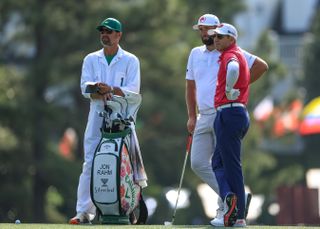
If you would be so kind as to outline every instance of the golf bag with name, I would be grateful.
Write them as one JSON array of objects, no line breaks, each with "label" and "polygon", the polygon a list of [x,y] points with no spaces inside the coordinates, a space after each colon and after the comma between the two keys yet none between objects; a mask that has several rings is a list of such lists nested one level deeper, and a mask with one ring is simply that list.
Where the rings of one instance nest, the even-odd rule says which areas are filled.
[{"label": "golf bag with name", "polygon": [[97,208],[97,213],[102,224],[145,224],[148,216],[148,212],[142,196],[142,188],[147,187],[147,177],[145,172],[141,154],[139,144],[135,130],[135,121],[136,115],[141,103],[141,95],[132,92],[124,91],[125,97],[113,96],[112,99],[106,102],[105,110],[99,114],[103,117],[103,122],[101,130],[102,136],[94,154],[91,177],[91,197],[93,202]]}]

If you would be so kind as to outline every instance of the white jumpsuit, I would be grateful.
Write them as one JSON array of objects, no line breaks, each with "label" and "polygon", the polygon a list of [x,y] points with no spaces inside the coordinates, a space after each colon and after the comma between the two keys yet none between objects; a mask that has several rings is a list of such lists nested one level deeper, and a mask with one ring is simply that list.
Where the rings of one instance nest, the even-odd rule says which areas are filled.
[{"label": "white jumpsuit", "polygon": [[83,62],[81,78],[81,90],[84,97],[90,99],[90,108],[87,124],[84,136],[84,160],[82,172],[80,176],[77,195],[77,202],[76,209],[77,213],[83,212],[89,214],[91,221],[95,216],[95,207],[91,200],[90,193],[90,184],[93,155],[101,137],[100,129],[102,124],[102,119],[97,112],[104,110],[104,104],[102,100],[92,100],[89,93],[85,93],[86,82],[98,82],[105,83],[111,86],[119,87],[123,90],[126,90],[138,93],[140,92],[140,64],[138,58],[134,55],[124,50],[119,46],[118,52],[109,65],[106,60],[103,50],[104,49],[88,54],[85,58]]}]

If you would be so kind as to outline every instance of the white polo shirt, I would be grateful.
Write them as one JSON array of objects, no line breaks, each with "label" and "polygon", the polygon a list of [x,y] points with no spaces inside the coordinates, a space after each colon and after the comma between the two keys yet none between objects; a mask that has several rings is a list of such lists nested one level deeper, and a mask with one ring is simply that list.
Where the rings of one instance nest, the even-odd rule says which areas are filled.
[{"label": "white polo shirt", "polygon": [[[187,66],[186,79],[189,80],[194,80],[196,85],[196,95],[197,105],[199,110],[206,110],[214,108],[214,98],[216,89],[217,77],[219,69],[219,65],[218,61],[220,56],[220,52],[216,50],[210,51],[204,45],[193,48],[190,53]],[[256,58],[257,57],[243,50],[243,52],[246,58],[249,68],[251,68]]]}]

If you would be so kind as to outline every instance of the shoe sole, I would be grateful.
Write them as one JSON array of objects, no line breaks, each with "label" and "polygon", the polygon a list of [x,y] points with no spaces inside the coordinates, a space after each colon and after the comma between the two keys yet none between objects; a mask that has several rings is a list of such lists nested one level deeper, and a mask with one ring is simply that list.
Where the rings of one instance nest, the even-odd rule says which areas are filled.
[{"label": "shoe sole", "polygon": [[91,222],[89,221],[80,222],[80,220],[78,219],[71,219],[69,222],[69,224],[74,225],[82,225],[91,224]]},{"label": "shoe sole", "polygon": [[77,225],[81,224],[79,219],[70,219],[69,222],[69,224],[73,225]]},{"label": "shoe sole", "polygon": [[236,223],[232,226],[235,227],[246,227],[246,223],[244,222],[237,223],[237,220]]},{"label": "shoe sole", "polygon": [[251,193],[247,193],[246,203],[245,210],[245,219],[247,219],[247,217],[249,209],[250,203],[252,198],[252,194]]},{"label": "shoe sole", "polygon": [[237,198],[235,194],[231,194],[233,195],[228,196],[226,200],[229,206],[227,207],[229,208],[227,213],[224,216],[224,226],[226,227],[230,227],[234,225],[237,219],[237,207],[236,209],[237,202]]}]

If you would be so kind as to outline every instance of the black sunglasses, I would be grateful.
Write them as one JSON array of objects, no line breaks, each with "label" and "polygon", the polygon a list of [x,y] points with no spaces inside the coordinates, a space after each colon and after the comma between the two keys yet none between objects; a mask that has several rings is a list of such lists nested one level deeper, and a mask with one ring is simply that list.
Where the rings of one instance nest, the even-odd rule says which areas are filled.
[{"label": "black sunglasses", "polygon": [[227,36],[230,36],[228,35],[217,34],[213,35],[214,39],[215,37],[220,40]]},{"label": "black sunglasses", "polygon": [[103,28],[99,30],[101,34],[105,33],[107,34],[111,34],[115,31],[107,28]]}]

